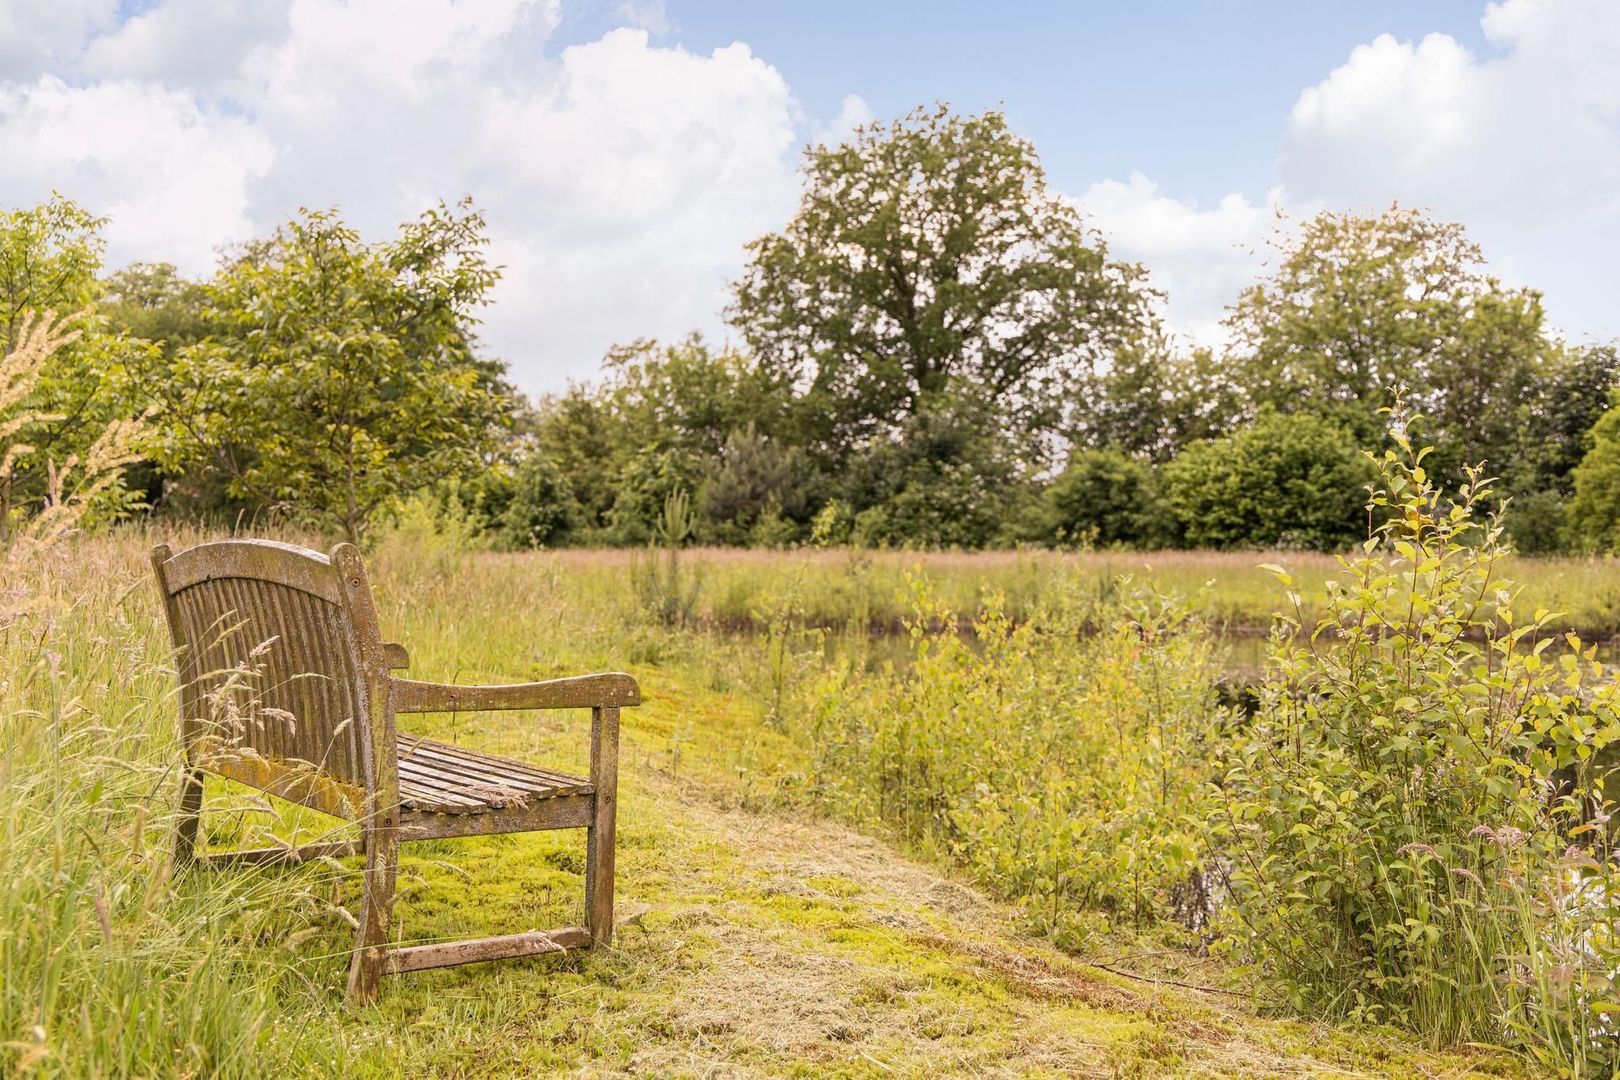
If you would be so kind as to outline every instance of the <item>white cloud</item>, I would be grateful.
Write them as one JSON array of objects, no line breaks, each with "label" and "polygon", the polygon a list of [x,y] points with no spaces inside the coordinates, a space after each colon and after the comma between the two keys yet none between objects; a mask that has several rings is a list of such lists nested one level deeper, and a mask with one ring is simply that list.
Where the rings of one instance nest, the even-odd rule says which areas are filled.
[{"label": "white cloud", "polygon": [[870,124],[874,121],[875,116],[867,102],[859,95],[849,94],[842,99],[839,112],[829,123],[817,129],[815,133],[814,141],[820,143],[835,143],[848,138],[859,127]]},{"label": "white cloud", "polygon": [[1465,222],[1503,276],[1545,289],[1553,319],[1594,332],[1620,333],[1613,300],[1620,287],[1611,256],[1620,241],[1620,5],[1611,0],[1505,0],[1487,7],[1481,25],[1496,54],[1479,57],[1447,34],[1432,34],[1415,44],[1384,35],[1354,50],[1345,63],[1299,97],[1288,120],[1280,175],[1293,205],[1376,209],[1398,200]]},{"label": "white cloud", "polygon": [[668,34],[675,27],[668,15],[664,0],[619,0],[616,6],[617,15],[629,27],[645,30],[654,35]]},{"label": "white cloud", "polygon": [[118,13],[118,0],[5,0],[0,6],[0,81],[27,81],[47,72],[73,65],[89,36],[115,25]]},{"label": "white cloud", "polygon": [[1106,180],[1093,184],[1075,201],[1109,242],[1111,257],[1144,263],[1149,269],[1153,285],[1167,294],[1166,319],[1169,327],[1199,343],[1211,344],[1221,340],[1224,309],[1258,274],[1264,255],[1264,246],[1275,221],[1275,191],[1269,195],[1272,206],[1257,206],[1240,194],[1229,194],[1208,210],[1167,195],[1139,171],[1126,182]]},{"label": "white cloud", "polygon": [[75,88],[48,74],[25,86],[0,84],[0,146],[24,148],[22,152],[0,154],[0,203],[25,204],[45,199],[54,188],[112,220],[107,230],[109,258],[115,264],[138,259],[172,261],[193,274],[211,269],[215,245],[247,238],[253,231],[246,212],[246,184],[270,166],[273,152],[265,136],[245,120],[202,106],[188,95],[144,83],[118,82]]},{"label": "white cloud", "polygon": [[778,72],[736,44],[706,55],[649,47],[645,31],[622,30],[564,52],[555,82],[522,95],[504,95],[490,102],[482,128],[486,161],[500,160],[499,187],[484,187],[493,225],[510,268],[485,335],[493,350],[512,358],[537,346],[566,359],[568,375],[592,374],[606,343],[638,336],[676,337],[696,327],[718,334],[726,284],[742,263],[742,245],[787,218],[797,193],[789,155],[795,143],[793,99]]},{"label": "white cloud", "polygon": [[[470,194],[488,213],[495,257],[509,266],[484,336],[531,390],[590,374],[610,343],[638,336],[722,331],[719,314],[746,241],[786,221],[796,198],[797,143],[841,138],[873,115],[860,96],[846,96],[834,118],[805,117],[779,72],[740,43],[704,55],[654,43],[671,28],[662,0],[624,0],[614,9],[626,27],[559,52],[554,42],[562,0],[161,0],[119,20],[119,0],[0,0],[0,204],[28,204],[59,188],[112,219],[110,260],[170,258],[194,273],[208,269],[214,247],[269,229],[303,206],[337,206],[368,235],[381,236],[435,201]],[[1485,55],[1443,34],[1408,43],[1384,35],[1356,49],[1280,117],[1277,169],[1243,193],[1196,201],[1138,174],[1091,184],[1077,199],[1109,238],[1115,255],[1145,262],[1169,297],[1170,326],[1203,341],[1218,339],[1222,309],[1260,269],[1274,209],[1380,208],[1397,199],[1465,221],[1503,276],[1545,288],[1554,319],[1583,331],[1620,333],[1614,250],[1620,246],[1620,4],[1612,0],[1503,0],[1484,9]]]},{"label": "white cloud", "polygon": [[78,62],[78,70],[96,79],[141,79],[207,91],[224,91],[239,78],[241,67],[251,52],[288,35],[290,0],[170,0],[128,18],[113,31],[90,40]]},{"label": "white cloud", "polygon": [[[791,213],[800,112],[780,74],[739,43],[705,55],[651,45],[647,29],[622,29],[551,55],[544,50],[558,23],[560,0],[266,0],[165,0],[114,28],[84,18],[60,30],[56,16],[31,14],[32,40],[52,30],[52,63],[71,78],[0,79],[0,142],[29,152],[0,156],[0,203],[23,204],[45,197],[54,186],[111,218],[109,260],[171,259],[194,273],[208,269],[214,246],[266,231],[302,207],[336,206],[367,235],[384,236],[434,202],[470,194],[488,214],[495,258],[509,269],[486,316],[485,341],[531,390],[593,373],[609,345],[639,336],[719,331],[725,284],[742,263],[741,246]],[[639,4],[636,19],[647,27],[663,16],[658,5]]]},{"label": "white cloud", "polygon": [[1383,35],[1354,49],[1340,67],[1300,93],[1285,123],[1276,181],[1262,209],[1242,194],[1228,194],[1208,210],[1166,194],[1145,176],[1095,183],[1077,199],[1109,237],[1115,254],[1147,264],[1157,285],[1169,292],[1167,320],[1173,329],[1202,341],[1219,341],[1222,310],[1262,269],[1272,212],[1281,206],[1296,220],[1323,209],[1377,211],[1397,202],[1461,221],[1482,246],[1492,271],[1510,282],[1542,288],[1553,324],[1598,337],[1620,334],[1620,277],[1611,253],[1620,247],[1620,4],[1612,0],[1503,0],[1485,8],[1481,24],[1494,53],[1481,57],[1447,34],[1431,34],[1414,43]]}]

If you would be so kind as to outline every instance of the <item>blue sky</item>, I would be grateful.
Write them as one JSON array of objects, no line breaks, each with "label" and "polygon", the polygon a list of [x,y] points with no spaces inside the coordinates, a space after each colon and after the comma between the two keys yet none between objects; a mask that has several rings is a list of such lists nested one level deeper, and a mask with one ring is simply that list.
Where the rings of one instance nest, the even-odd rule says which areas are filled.
[{"label": "blue sky", "polygon": [[108,217],[108,261],[170,260],[190,274],[208,274],[222,249],[273,228],[303,207],[336,207],[366,234],[381,237],[437,200],[471,195],[487,213],[494,257],[505,267],[482,337],[530,392],[594,377],[609,346],[642,337],[727,336],[721,313],[748,241],[783,224],[795,208],[802,145],[942,99],[963,112],[999,105],[1040,151],[1054,191],[1076,202],[1119,256],[1142,262],[1167,296],[1166,323],[1188,342],[1220,343],[1224,307],[1263,270],[1271,245],[1301,218],[1323,210],[1378,210],[1397,200],[1464,223],[1504,280],[1543,289],[1552,325],[1575,341],[1620,336],[1620,330],[1620,0],[1447,0],[1285,4],[1151,0],[1131,3],[711,2],[664,0],[0,0],[0,205],[25,205],[60,190]]},{"label": "blue sky", "polygon": [[[1144,172],[1186,196],[1210,201],[1237,189],[1259,196],[1273,183],[1280,128],[1300,92],[1344,62],[1353,48],[1385,33],[1407,41],[1442,31],[1484,56],[1494,52],[1479,29],[1483,4],[1474,0],[1243,3],[1190,0],[1132,0],[1128,2],[911,3],[826,0],[814,4],[668,1],[662,8],[668,27],[657,39],[703,53],[739,40],[780,71],[811,116],[834,117],[847,94],[858,94],[880,118],[943,99],[965,112],[1002,105],[1016,129],[1035,140],[1052,179],[1061,187],[1083,188],[1098,178]],[[623,8],[601,2],[569,8],[559,28],[558,45],[592,40],[619,23]]]}]

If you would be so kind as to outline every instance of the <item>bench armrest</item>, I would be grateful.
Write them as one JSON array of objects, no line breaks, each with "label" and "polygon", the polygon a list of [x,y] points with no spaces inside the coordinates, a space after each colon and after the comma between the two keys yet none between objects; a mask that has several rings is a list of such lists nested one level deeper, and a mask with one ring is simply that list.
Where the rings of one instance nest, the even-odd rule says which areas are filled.
[{"label": "bench armrest", "polygon": [[401,713],[626,707],[640,705],[639,685],[632,676],[622,673],[604,673],[536,682],[504,685],[459,685],[434,683],[405,679],[390,679],[394,712]]}]

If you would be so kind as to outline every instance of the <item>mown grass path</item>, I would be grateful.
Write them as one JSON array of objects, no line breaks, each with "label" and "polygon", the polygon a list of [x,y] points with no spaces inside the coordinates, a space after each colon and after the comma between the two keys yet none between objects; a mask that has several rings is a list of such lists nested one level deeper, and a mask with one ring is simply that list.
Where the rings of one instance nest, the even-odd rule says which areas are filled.
[{"label": "mown grass path", "polygon": [[[649,681],[648,705],[627,716],[621,810],[620,906],[636,913],[610,953],[482,966],[395,980],[377,1011],[351,1020],[365,1065],[405,1075],[487,1076],[562,1073],[592,1076],[1414,1076],[1519,1075],[1516,1063],[1495,1054],[1424,1053],[1395,1035],[1257,1018],[1242,1000],[1133,981],[1089,966],[1017,931],[1016,913],[939,870],[905,857],[880,841],[809,816],[739,806],[738,785],[712,765],[734,758],[736,742],[771,738],[746,716],[747,704],[722,693],[691,691],[663,673]],[[573,837],[524,836],[463,842],[408,854],[402,880],[406,933],[463,934],[546,924],[574,898],[581,852]],[[568,724],[481,718],[475,724],[437,727],[473,745],[540,754],[578,742]],[[671,733],[696,723],[683,772],[673,768]]]}]

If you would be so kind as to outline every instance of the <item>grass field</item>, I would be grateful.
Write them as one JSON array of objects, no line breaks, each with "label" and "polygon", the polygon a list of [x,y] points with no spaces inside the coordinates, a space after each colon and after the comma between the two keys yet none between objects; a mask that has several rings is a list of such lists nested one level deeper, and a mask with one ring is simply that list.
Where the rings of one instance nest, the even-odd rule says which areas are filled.
[{"label": "grass field", "polygon": [[[1225,552],[1199,551],[1059,553],[1041,550],[974,553],[828,550],[775,551],[699,548],[685,554],[700,581],[695,610],[700,622],[717,627],[756,628],[785,595],[792,593],[797,617],[807,625],[837,629],[861,620],[880,630],[897,630],[908,613],[908,576],[925,573],[955,610],[969,615],[981,605],[987,589],[1001,593],[1014,618],[1027,609],[1055,573],[1076,574],[1102,594],[1112,591],[1122,576],[1186,598],[1215,626],[1242,633],[1264,633],[1286,597],[1266,565],[1286,566],[1311,612],[1325,582],[1342,574],[1336,556],[1294,551]],[[1516,604],[1527,612],[1540,608],[1560,613],[1560,623],[1595,641],[1620,636],[1620,562],[1611,557],[1511,557],[1504,561],[1508,578],[1522,589]],[[621,581],[637,551],[563,549],[539,554],[481,556],[490,566],[515,559],[607,584]]]},{"label": "grass field", "polygon": [[[628,554],[593,552],[469,556],[425,539],[387,541],[371,560],[387,636],[408,645],[415,677],[498,682],[621,667],[641,679],[647,704],[625,715],[620,818],[620,908],[640,913],[607,954],[478,966],[391,981],[376,1008],[353,1012],[340,999],[359,877],[351,862],[169,879],[165,847],[176,776],[172,672],[145,557],[149,536],[91,540],[7,566],[0,606],[0,1073],[27,1075],[531,1075],[550,1071],[645,1076],[1202,1075],[1529,1075],[1517,1058],[1482,1050],[1431,1052],[1384,1028],[1341,1028],[1258,1017],[1233,972],[1149,935],[1100,932],[1065,952],[1031,930],[1030,912],[995,901],[945,867],[818,816],[803,794],[815,767],[807,746],[771,713],[784,677],[768,632],[757,637],[664,629],[641,617],[627,584]],[[1137,563],[1233,622],[1263,613],[1271,585],[1253,566],[1273,556],[932,556],[699,552],[699,615],[713,626],[802,624],[897,623],[906,613],[906,575],[923,566],[949,602],[972,608],[988,582],[1016,605],[1033,601],[1053,562],[1075,563],[1098,582]],[[498,933],[570,920],[580,886],[582,843],[576,835],[545,834],[407,846],[401,878],[400,937],[426,939]],[[581,769],[584,716],[419,717],[415,730],[458,742]],[[331,825],[223,785],[210,791],[209,842],[239,844],[260,829],[291,837]],[[1549,594],[1598,581],[1602,563],[1532,564]],[[1284,558],[1314,575],[1331,573],[1327,560]]]}]

